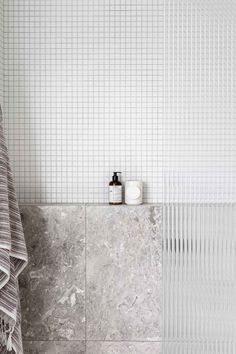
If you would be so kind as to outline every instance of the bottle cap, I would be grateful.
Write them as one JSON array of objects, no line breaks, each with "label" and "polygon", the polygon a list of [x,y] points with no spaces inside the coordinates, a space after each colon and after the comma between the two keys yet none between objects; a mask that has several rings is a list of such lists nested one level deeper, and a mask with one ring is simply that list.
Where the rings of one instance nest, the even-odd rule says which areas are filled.
[{"label": "bottle cap", "polygon": [[114,173],[113,171],[112,181],[114,182],[118,182],[119,178],[118,180],[118,173],[121,174],[121,172],[119,172],[115,171]]}]

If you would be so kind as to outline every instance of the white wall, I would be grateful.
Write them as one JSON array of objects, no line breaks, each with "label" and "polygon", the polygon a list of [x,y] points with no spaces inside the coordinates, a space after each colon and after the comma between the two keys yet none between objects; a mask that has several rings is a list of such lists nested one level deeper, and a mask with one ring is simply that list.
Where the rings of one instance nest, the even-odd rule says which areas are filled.
[{"label": "white wall", "polygon": [[0,0],[0,104],[2,107],[3,103],[3,92],[4,82],[3,73],[4,55],[4,49],[3,51],[4,45],[4,33],[3,10],[3,0]]},{"label": "white wall", "polygon": [[137,178],[145,181],[145,201],[154,202],[160,201],[163,193],[166,201],[224,202],[235,201],[236,193],[235,179],[236,175],[235,64],[235,1],[167,0],[163,1],[141,0],[10,0],[5,2],[5,123],[8,134],[9,149],[13,163],[18,193],[21,202],[107,202],[107,184],[114,169],[122,171],[125,178]]},{"label": "white wall", "polygon": [[107,187],[113,170],[122,171],[125,179],[137,178],[145,181],[145,200],[150,202],[157,201],[158,176],[157,159],[157,130],[160,100],[159,94],[162,71],[162,42],[163,32],[159,33],[158,27],[162,25],[163,10],[160,2],[124,0],[115,1],[85,0],[8,0],[5,5],[5,29],[6,59],[5,72],[6,76],[5,117],[9,148],[13,163],[18,193],[21,202],[107,202]]}]

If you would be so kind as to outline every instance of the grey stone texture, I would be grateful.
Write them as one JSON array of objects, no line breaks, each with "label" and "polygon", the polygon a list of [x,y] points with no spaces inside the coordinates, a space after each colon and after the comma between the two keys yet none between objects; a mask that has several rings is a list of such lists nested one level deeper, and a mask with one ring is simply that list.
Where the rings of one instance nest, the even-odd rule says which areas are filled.
[{"label": "grey stone texture", "polygon": [[161,353],[161,293],[161,270],[161,207],[146,205],[136,207],[91,205],[77,206],[21,206],[22,219],[29,256],[29,264],[20,278],[20,285],[22,316],[22,329],[25,354],[65,354],[157,354]]}]

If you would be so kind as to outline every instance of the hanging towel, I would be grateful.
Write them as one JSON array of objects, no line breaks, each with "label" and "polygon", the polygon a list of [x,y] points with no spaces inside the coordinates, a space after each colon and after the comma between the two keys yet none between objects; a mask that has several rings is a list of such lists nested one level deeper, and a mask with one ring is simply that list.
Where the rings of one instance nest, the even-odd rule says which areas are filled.
[{"label": "hanging towel", "polygon": [[4,137],[2,123],[2,112],[0,106],[0,352],[11,352],[18,354],[23,354],[21,332],[21,322],[20,303],[18,283],[18,277],[27,263],[27,252],[22,227],[20,214],[15,192],[12,175],[9,163],[9,159]]}]

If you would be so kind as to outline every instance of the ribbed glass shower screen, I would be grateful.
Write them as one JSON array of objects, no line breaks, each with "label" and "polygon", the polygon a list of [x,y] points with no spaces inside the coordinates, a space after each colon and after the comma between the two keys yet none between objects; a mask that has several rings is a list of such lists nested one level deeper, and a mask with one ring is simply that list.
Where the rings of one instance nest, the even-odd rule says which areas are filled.
[{"label": "ribbed glass shower screen", "polygon": [[236,42],[236,2],[227,0],[207,0],[203,1],[185,0],[166,0],[163,4],[164,13],[163,18],[163,109],[159,118],[160,170],[162,175],[163,249],[163,345],[162,354],[236,354],[236,171],[236,82],[235,78],[236,64],[235,48]]}]

